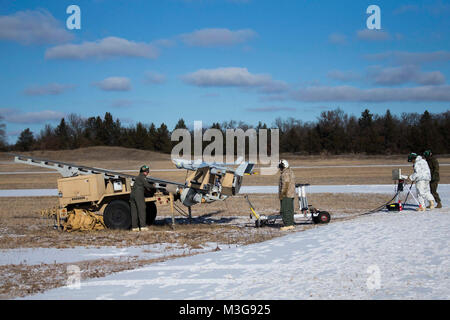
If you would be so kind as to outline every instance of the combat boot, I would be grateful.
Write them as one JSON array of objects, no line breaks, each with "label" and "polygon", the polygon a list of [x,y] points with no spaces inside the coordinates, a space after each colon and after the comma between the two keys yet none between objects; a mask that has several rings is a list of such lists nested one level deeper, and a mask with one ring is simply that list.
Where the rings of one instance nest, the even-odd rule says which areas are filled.
[{"label": "combat boot", "polygon": [[442,206],[441,202],[438,202],[436,208],[442,208]]},{"label": "combat boot", "polygon": [[435,208],[434,201],[430,200],[432,201],[428,201],[430,202],[429,209],[432,210]]}]

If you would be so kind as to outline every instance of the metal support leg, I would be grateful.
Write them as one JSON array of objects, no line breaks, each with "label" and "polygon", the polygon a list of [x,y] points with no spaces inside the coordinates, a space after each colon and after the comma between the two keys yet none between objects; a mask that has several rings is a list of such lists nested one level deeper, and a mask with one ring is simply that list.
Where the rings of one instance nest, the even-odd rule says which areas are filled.
[{"label": "metal support leg", "polygon": [[172,193],[169,194],[170,203],[172,218],[172,228],[173,230],[175,225],[174,208],[174,197]]},{"label": "metal support leg", "polygon": [[310,185],[308,184],[297,184],[296,187],[296,189],[298,196],[299,210],[304,214],[308,209],[308,203],[306,193],[306,186]]},{"label": "metal support leg", "polygon": [[411,194],[411,195],[416,202],[418,206],[419,205],[420,205],[418,201],[414,195],[412,190],[412,186],[413,186],[412,184],[404,201],[405,206],[407,203],[407,201],[410,194]]}]

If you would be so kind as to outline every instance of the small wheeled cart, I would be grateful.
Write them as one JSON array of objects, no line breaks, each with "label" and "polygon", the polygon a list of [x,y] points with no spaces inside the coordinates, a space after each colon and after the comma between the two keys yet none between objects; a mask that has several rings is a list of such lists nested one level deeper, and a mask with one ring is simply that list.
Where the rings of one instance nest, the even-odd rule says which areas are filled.
[{"label": "small wheeled cart", "polygon": [[[325,224],[330,222],[331,217],[329,212],[319,210],[308,204],[306,193],[306,187],[311,184],[295,184],[296,190],[298,195],[299,209],[300,213],[294,215],[294,219],[305,219],[305,223],[306,222],[310,221],[315,224]],[[251,212],[250,217],[251,219],[256,218],[255,225],[258,228],[270,224],[274,224],[278,220],[283,218],[280,214],[267,216],[258,214],[249,199],[247,194],[245,197],[249,204]]]}]

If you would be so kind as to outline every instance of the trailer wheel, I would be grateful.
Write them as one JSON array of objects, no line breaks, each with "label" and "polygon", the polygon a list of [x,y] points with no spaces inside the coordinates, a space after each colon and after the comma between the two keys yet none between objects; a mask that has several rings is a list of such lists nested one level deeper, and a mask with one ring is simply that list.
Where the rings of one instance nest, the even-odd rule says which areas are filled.
[{"label": "trailer wheel", "polygon": [[329,213],[325,211],[324,211],[319,214],[319,218],[322,224],[323,223],[329,223],[331,218]]},{"label": "trailer wheel", "polygon": [[114,200],[109,203],[105,209],[103,215],[104,222],[106,226],[110,229],[116,229],[127,230],[131,228],[131,212],[129,203],[125,201],[121,200]]},{"label": "trailer wheel", "polygon": [[315,217],[313,217],[313,222],[316,224],[324,224],[329,223],[331,218],[329,213],[326,211],[320,211],[319,215]]},{"label": "trailer wheel", "polygon": [[146,224],[148,225],[152,225],[154,222],[157,215],[157,207],[155,203],[156,202],[147,202],[146,205]]}]

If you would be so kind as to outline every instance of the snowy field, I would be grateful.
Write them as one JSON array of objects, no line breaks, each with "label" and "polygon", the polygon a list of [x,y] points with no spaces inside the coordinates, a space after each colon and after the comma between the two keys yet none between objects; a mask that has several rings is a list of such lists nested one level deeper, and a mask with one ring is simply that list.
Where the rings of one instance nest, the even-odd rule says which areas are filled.
[{"label": "snowy field", "polygon": [[[443,185],[438,188],[445,208],[424,212],[406,210],[399,212],[381,212],[345,221],[338,221],[301,232],[289,232],[284,236],[260,243],[216,251],[154,264],[138,269],[113,274],[102,278],[70,283],[72,285],[55,289],[24,299],[259,299],[450,299],[450,232],[450,185]],[[104,248],[104,254],[115,254],[112,248]],[[366,187],[374,192],[378,188]],[[385,192],[392,193],[392,187]]]},{"label": "snowy field", "polygon": [[165,244],[154,244],[142,246],[135,246],[118,248],[113,246],[93,247],[55,248],[29,248],[7,249],[0,249],[0,266],[11,264],[19,264],[32,265],[58,263],[72,263],[100,259],[136,257],[148,260],[171,256],[172,255],[179,255],[212,251],[217,248],[217,243],[208,243],[200,249],[191,249],[186,246],[182,247]]}]

